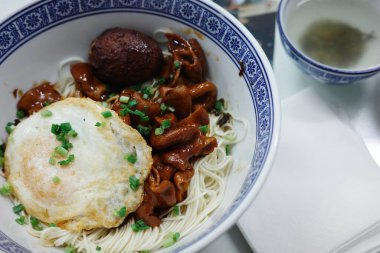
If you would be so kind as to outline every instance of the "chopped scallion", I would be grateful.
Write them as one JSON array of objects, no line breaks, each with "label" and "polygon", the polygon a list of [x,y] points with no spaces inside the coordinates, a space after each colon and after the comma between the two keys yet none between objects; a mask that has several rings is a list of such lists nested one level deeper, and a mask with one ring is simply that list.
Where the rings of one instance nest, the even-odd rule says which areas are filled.
[{"label": "chopped scallion", "polygon": [[52,180],[55,184],[59,184],[61,180],[60,179],[58,176],[54,176],[52,179]]},{"label": "chopped scallion", "polygon": [[161,111],[164,112],[168,109],[167,105],[165,103],[161,103],[160,106]]},{"label": "chopped scallion", "polygon": [[43,117],[50,117],[54,114],[50,111],[45,109],[41,111],[42,118]]},{"label": "chopped scallion", "polygon": [[164,84],[166,81],[165,77],[160,77],[158,80],[158,84]]},{"label": "chopped scallion", "polygon": [[14,220],[20,225],[24,225],[25,223],[25,219],[26,217],[22,215],[23,216],[20,216]]},{"label": "chopped scallion", "polygon": [[63,157],[67,157],[69,151],[63,147],[61,146],[59,146],[55,148],[55,154]]},{"label": "chopped scallion", "polygon": [[109,106],[107,102],[104,101],[101,103],[103,107],[108,108]]},{"label": "chopped scallion", "polygon": [[24,111],[20,110],[19,109],[16,113],[16,117],[19,119],[21,119],[25,117],[26,116]]},{"label": "chopped scallion", "polygon": [[124,159],[133,164],[136,163],[137,159],[137,156],[133,154],[126,154],[124,157]]},{"label": "chopped scallion", "polygon": [[117,216],[122,218],[126,217],[126,207],[124,207],[126,206],[122,207],[118,210],[115,210],[115,214],[114,212],[115,216]]},{"label": "chopped scallion", "polygon": [[73,129],[72,128],[72,127],[70,123],[68,122],[64,122],[66,123],[61,123],[60,126],[60,128],[62,131],[67,133],[68,132]]},{"label": "chopped scallion", "polygon": [[177,60],[175,60],[174,63],[174,67],[175,69],[179,69],[181,65],[181,62]]},{"label": "chopped scallion", "polygon": [[156,128],[155,131],[155,135],[162,135],[164,133],[164,129],[160,127],[158,128]]},{"label": "chopped scallion", "polygon": [[6,132],[9,134],[15,129],[15,127],[14,123],[10,122],[8,122],[5,127]]},{"label": "chopped scallion", "polygon": [[166,129],[170,128],[171,124],[170,120],[168,119],[164,119],[166,120],[163,120],[161,124],[161,128],[165,130]]},{"label": "chopped scallion", "polygon": [[166,248],[171,246],[176,243],[179,239],[180,237],[180,233],[178,232],[174,233],[170,233],[168,239],[164,241],[163,246],[164,247]]},{"label": "chopped scallion", "polygon": [[0,157],[0,167],[3,167],[4,165],[4,161],[5,161],[4,157]]},{"label": "chopped scallion", "polygon": [[57,162],[62,166],[66,166],[73,162],[75,159],[75,158],[74,154],[70,154],[68,158],[68,159],[61,161]]},{"label": "chopped scallion", "polygon": [[129,177],[130,187],[133,191],[137,191],[140,185],[140,183],[139,179],[138,179],[133,175]]},{"label": "chopped scallion", "polygon": [[168,110],[171,112],[175,112],[175,108],[174,108],[170,106],[169,105]]},{"label": "chopped scallion", "polygon": [[96,251],[101,251],[102,248],[100,246],[96,246]]},{"label": "chopped scallion", "polygon": [[104,118],[108,118],[112,117],[112,115],[111,111],[105,111],[101,113]]},{"label": "chopped scallion", "polygon": [[142,220],[140,220],[136,221],[133,225],[132,223],[131,227],[134,232],[137,232],[149,229],[151,227],[149,226]]},{"label": "chopped scallion", "polygon": [[54,223],[49,223],[48,226],[51,227],[56,227],[58,226]]},{"label": "chopped scallion", "polygon": [[132,107],[138,104],[137,100],[133,99],[134,100],[130,100],[128,103],[128,106],[131,107]]},{"label": "chopped scallion", "polygon": [[148,125],[148,127],[140,125],[137,125],[137,129],[140,134],[145,137],[148,137],[150,134],[151,129]]},{"label": "chopped scallion", "polygon": [[205,134],[209,132],[209,126],[207,125],[202,125],[204,126],[200,126],[199,128],[202,133]]},{"label": "chopped scallion", "polygon": [[64,252],[67,253],[77,253],[76,249],[75,248],[71,246],[67,246],[66,248],[65,246]]},{"label": "chopped scallion", "polygon": [[24,206],[21,204],[19,204],[17,205],[12,208],[14,213],[17,214],[18,214],[22,211],[24,211]]},{"label": "chopped scallion", "polygon": [[226,155],[230,155],[231,153],[231,147],[228,143],[225,148],[226,154]]},{"label": "chopped scallion", "polygon": [[39,231],[43,230],[43,228],[40,224],[40,221],[36,218],[34,216],[30,216],[29,221],[30,219],[30,223],[35,230]]},{"label": "chopped scallion", "polygon": [[74,138],[78,136],[78,133],[73,129],[69,131],[68,134],[69,135]]},{"label": "chopped scallion", "polygon": [[176,205],[173,209],[173,213],[176,217],[177,216],[180,214],[180,207]]},{"label": "chopped scallion", "polygon": [[219,112],[221,112],[223,110],[224,106],[224,100],[220,99],[219,101],[218,99],[215,103],[214,108]]},{"label": "chopped scallion", "polygon": [[95,126],[98,127],[103,127],[107,124],[104,122],[96,122]]},{"label": "chopped scallion", "polygon": [[2,196],[6,196],[6,197],[11,195],[13,191],[13,187],[8,183],[4,184],[0,189],[0,193]]},{"label": "chopped scallion", "polygon": [[122,104],[123,103],[127,104],[129,102],[130,98],[126,96],[120,96],[119,100]]},{"label": "chopped scallion", "polygon": [[149,95],[147,94],[143,94],[143,99],[147,99],[145,100],[149,99]]}]

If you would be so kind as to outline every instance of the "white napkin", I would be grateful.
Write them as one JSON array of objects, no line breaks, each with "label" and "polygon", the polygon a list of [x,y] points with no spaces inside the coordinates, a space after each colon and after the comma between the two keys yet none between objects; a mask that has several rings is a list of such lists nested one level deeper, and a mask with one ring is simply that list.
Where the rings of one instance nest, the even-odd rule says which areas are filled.
[{"label": "white napkin", "polygon": [[252,205],[238,222],[239,227],[250,244],[259,253],[299,253],[330,252],[354,236],[370,226],[380,220],[380,170],[376,165],[358,134],[348,125],[344,123],[337,116],[315,92],[312,88],[308,88],[286,99],[283,103],[283,115],[282,128],[278,151],[271,174],[259,195]]}]

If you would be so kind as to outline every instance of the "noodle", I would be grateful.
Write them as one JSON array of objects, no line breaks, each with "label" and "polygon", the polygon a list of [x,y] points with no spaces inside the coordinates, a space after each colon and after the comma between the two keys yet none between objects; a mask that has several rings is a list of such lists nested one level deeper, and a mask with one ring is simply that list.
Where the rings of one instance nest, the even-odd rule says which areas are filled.
[{"label": "noodle", "polygon": [[[122,252],[153,251],[162,248],[164,243],[172,233],[179,232],[182,238],[193,232],[206,222],[213,211],[217,209],[222,202],[226,185],[226,180],[233,164],[233,158],[225,152],[227,145],[232,145],[241,140],[245,136],[238,136],[237,132],[233,123],[236,122],[241,123],[243,127],[243,133],[247,133],[247,123],[243,120],[233,119],[232,123],[227,123],[221,127],[216,124],[218,117],[210,113],[210,131],[209,135],[214,136],[218,142],[218,146],[211,154],[196,160],[194,167],[195,173],[190,182],[187,198],[183,202],[176,204],[180,209],[178,216],[172,211],[174,207],[167,212],[162,218],[162,223],[157,227],[150,228],[146,230],[138,232],[134,232],[131,225],[135,223],[135,219],[129,219],[127,223],[117,228],[109,229],[96,229],[89,231],[73,232],[62,229],[58,227],[45,227],[41,232],[34,229],[30,221],[30,217],[25,212],[19,213],[27,217],[25,226],[30,234],[40,239],[42,245],[59,247],[70,246],[76,248],[77,252],[100,252],[95,249],[101,246],[101,252]],[[61,94],[64,98],[72,96],[78,96],[73,78],[63,74],[65,67],[82,60],[77,58],[70,58],[59,65],[58,75],[59,79],[55,87]],[[12,200],[17,204],[18,200]],[[111,101],[116,98],[110,98]],[[153,80],[152,87],[155,83]]]}]

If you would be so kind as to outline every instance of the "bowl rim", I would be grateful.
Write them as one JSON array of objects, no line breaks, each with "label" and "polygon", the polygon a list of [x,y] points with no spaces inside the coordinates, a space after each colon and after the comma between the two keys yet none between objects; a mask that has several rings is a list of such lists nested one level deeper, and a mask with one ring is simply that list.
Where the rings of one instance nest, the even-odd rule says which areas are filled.
[{"label": "bowl rim", "polygon": [[[252,203],[264,184],[271,170],[274,159],[277,152],[280,133],[281,117],[280,102],[280,98],[273,71],[268,59],[258,42],[247,28],[230,13],[222,7],[212,1],[206,0],[196,0],[197,4],[202,4],[207,8],[211,8],[214,12],[223,17],[231,23],[229,24],[239,30],[246,40],[255,51],[257,58],[261,64],[265,74],[272,99],[273,117],[273,126],[270,141],[268,145],[268,151],[259,174],[253,186],[244,197],[234,211],[229,214],[220,224],[212,230],[212,232],[197,240],[197,237],[193,240],[194,244],[187,244],[183,249],[182,247],[173,249],[174,252],[196,252],[217,238],[235,224],[238,219],[243,213]],[[50,0],[34,0],[29,3],[22,5],[9,13],[5,18],[0,20],[0,26],[12,19],[16,15],[33,6]],[[252,164],[248,167],[251,168]]]},{"label": "bowl rim", "polygon": [[369,68],[352,70],[334,67],[321,63],[309,57],[296,48],[287,35],[285,31],[284,18],[284,13],[288,5],[291,0],[280,0],[279,6],[277,12],[276,19],[279,30],[281,40],[293,51],[294,55],[295,54],[304,61],[308,64],[312,65],[326,71],[345,75],[350,75],[355,76],[359,74],[360,75],[373,74],[380,71],[380,64],[373,66]]}]

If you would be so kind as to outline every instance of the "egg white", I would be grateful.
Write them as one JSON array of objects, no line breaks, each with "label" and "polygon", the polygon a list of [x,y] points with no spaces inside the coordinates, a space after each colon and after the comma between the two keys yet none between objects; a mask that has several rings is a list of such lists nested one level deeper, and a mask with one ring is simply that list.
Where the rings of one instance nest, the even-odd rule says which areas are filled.
[{"label": "egg white", "polygon": [[[143,183],[148,175],[152,164],[151,149],[141,135],[134,129],[123,123],[116,113],[87,98],[70,98],[57,102],[45,108],[53,113],[50,117],[44,117],[41,112],[37,112],[21,122],[9,136],[5,153],[5,174],[9,183],[13,186],[15,196],[24,206],[27,213],[47,223],[54,223],[63,228],[74,231],[87,230],[95,228],[108,228],[120,226],[124,218],[115,215],[115,211],[125,206],[128,214],[135,211],[142,201],[143,191]],[[67,166],[62,166],[57,163],[53,165],[48,162],[55,148],[61,144],[51,132],[51,125],[65,122],[69,122],[78,135],[69,139],[73,146],[69,153],[75,155],[75,160]],[[131,190],[129,178],[134,175],[139,178],[140,186],[137,191]],[[134,165],[124,159],[125,154],[136,154],[137,161]],[[112,117],[105,119],[101,113],[108,110],[112,112]],[[98,122],[105,122],[104,126],[94,126]],[[60,179],[59,184],[53,181],[54,176]]]}]

